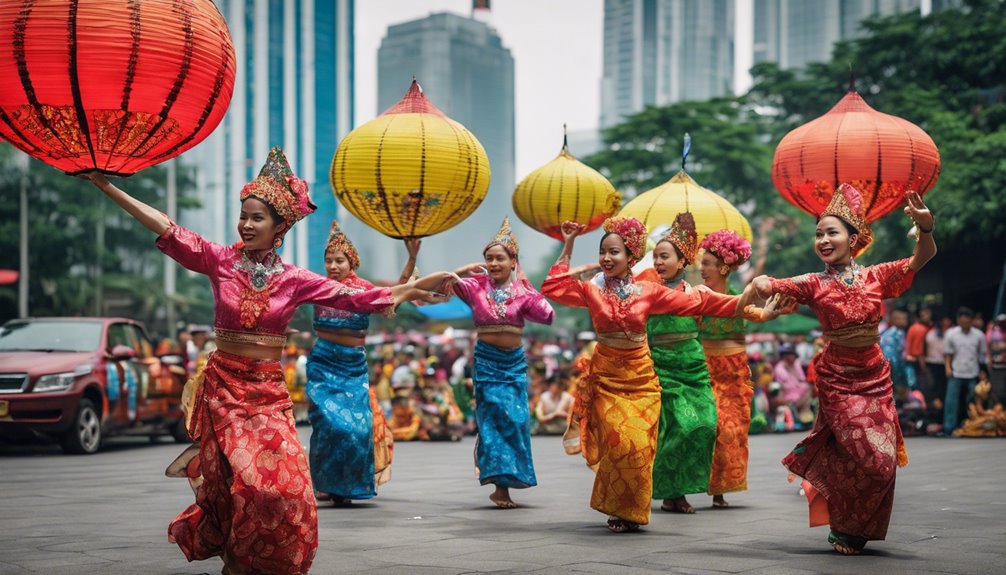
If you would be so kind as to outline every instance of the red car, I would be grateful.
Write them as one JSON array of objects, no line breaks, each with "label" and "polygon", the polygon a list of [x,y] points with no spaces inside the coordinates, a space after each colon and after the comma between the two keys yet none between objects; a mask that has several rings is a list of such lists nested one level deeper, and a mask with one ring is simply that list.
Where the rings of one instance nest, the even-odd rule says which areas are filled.
[{"label": "red car", "polygon": [[121,318],[33,318],[12,320],[0,327],[0,438],[15,439],[29,435],[50,437],[59,441],[65,452],[90,454],[98,451],[105,437],[118,434],[145,435],[153,439],[169,433],[179,442],[189,442],[180,408],[180,399],[185,380],[182,358],[174,356],[157,357],[141,323]]}]

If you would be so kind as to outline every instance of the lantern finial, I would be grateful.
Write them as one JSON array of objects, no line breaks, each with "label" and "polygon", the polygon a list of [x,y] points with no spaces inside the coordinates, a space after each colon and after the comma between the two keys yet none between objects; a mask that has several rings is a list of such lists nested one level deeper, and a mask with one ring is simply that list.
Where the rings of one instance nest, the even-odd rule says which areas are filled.
[{"label": "lantern finial", "polygon": [[568,153],[568,144],[567,125],[565,122],[563,125],[563,143],[562,152],[569,154]]},{"label": "lantern finial", "polygon": [[855,85],[855,75],[852,62],[848,62],[849,74],[849,85],[848,92],[856,92]]},{"label": "lantern finial", "polygon": [[683,144],[682,159],[681,169],[685,172],[686,166],[686,160],[689,153],[690,152],[691,142],[690,134],[687,131],[684,136]]}]

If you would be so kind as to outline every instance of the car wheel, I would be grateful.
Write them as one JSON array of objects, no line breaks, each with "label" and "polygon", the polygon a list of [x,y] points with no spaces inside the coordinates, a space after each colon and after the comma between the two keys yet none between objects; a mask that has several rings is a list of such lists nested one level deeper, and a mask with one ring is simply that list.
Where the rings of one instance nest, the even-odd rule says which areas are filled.
[{"label": "car wheel", "polygon": [[63,437],[62,445],[64,452],[75,454],[94,454],[100,449],[102,438],[101,422],[100,417],[93,403],[88,399],[81,399],[73,424]]},{"label": "car wheel", "polygon": [[171,429],[171,435],[177,443],[184,444],[193,442],[185,428],[185,420],[183,416]]}]

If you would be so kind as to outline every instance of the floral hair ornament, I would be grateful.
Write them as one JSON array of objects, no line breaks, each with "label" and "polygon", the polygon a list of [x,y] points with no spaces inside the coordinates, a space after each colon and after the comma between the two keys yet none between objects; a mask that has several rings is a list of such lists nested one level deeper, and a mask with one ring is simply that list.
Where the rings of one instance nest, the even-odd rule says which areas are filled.
[{"label": "floral hair ornament", "polygon": [[660,241],[667,241],[676,247],[681,254],[687,265],[694,264],[698,249],[698,243],[696,227],[694,218],[691,213],[686,211],[678,214],[676,216],[671,229]]},{"label": "floral hair ornament", "polygon": [[647,235],[647,230],[645,225],[640,221],[633,217],[616,217],[605,220],[603,230],[607,233],[612,233],[617,235],[623,240],[629,253],[629,266],[631,267],[643,257],[646,249]]},{"label": "floral hair ornament", "polygon": [[837,217],[853,227],[858,231],[858,240],[853,249],[853,257],[857,256],[867,248],[873,242],[873,237],[864,213],[863,199],[859,190],[847,183],[842,183],[835,192],[830,202],[818,219],[828,216]]},{"label": "floral hair ornament", "polygon": [[483,250],[483,254],[495,245],[499,245],[514,259],[518,259],[519,247],[518,242],[511,228],[509,217],[505,216],[503,221],[499,229],[496,234],[490,242],[486,244]]},{"label": "floral hair ornament", "polygon": [[241,202],[250,197],[256,197],[270,206],[277,212],[287,225],[287,231],[297,222],[315,211],[316,207],[309,199],[307,182],[295,176],[281,148],[273,146],[258,176],[243,187],[240,194]]},{"label": "floral hair ornament", "polygon": [[361,263],[359,254],[354,245],[340,227],[337,220],[333,219],[330,231],[326,245],[326,254],[329,252],[339,251],[343,252],[348,260],[352,270],[357,270]]},{"label": "floral hair ornament", "polygon": [[741,265],[749,259],[752,252],[750,243],[734,231],[722,229],[707,235],[700,245],[702,249],[720,259],[727,265],[733,267]]}]

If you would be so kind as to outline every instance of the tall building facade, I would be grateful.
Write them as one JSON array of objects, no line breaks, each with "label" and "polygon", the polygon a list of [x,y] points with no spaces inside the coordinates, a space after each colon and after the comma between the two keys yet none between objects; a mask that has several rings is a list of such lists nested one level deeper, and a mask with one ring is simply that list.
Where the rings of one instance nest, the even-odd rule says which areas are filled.
[{"label": "tall building facade", "polygon": [[733,93],[735,0],[604,0],[603,63],[601,93],[601,127],[618,124],[626,116],[639,111],[650,105],[664,105],[685,100],[704,100]]},{"label": "tall building facade", "polygon": [[822,62],[830,60],[833,47],[836,42],[861,36],[864,32],[861,23],[866,18],[919,10],[923,8],[923,0],[754,0],[754,62],[773,61],[783,69],[801,68],[812,62]]},{"label": "tall building facade", "polygon": [[196,193],[204,208],[183,213],[184,222],[220,244],[237,240],[235,224],[239,210],[238,193],[244,183],[255,177],[271,146],[282,146],[296,174],[307,181],[318,210],[288,233],[282,253],[285,261],[323,273],[324,250],[330,223],[337,211],[327,172],[339,141],[352,127],[354,111],[354,0],[217,0],[216,4],[227,21],[234,42],[238,66],[233,97],[224,120],[210,137],[182,158],[196,167]]},{"label": "tall building facade", "polygon": [[[460,264],[480,259],[480,246],[491,238],[505,214],[511,213],[511,197],[515,181],[514,61],[498,34],[486,21],[487,15],[483,13],[478,19],[447,13],[436,13],[424,18],[390,26],[378,52],[378,111],[382,112],[400,100],[406,93],[414,76],[418,80],[428,98],[447,115],[469,129],[483,145],[489,158],[491,173],[489,193],[477,210],[462,223],[444,233],[424,238],[419,260],[421,271],[453,269]],[[347,216],[347,226],[361,254],[364,270],[368,277],[379,279],[396,279],[407,256],[401,241],[389,239]],[[522,240],[529,235],[516,230]]]}]

